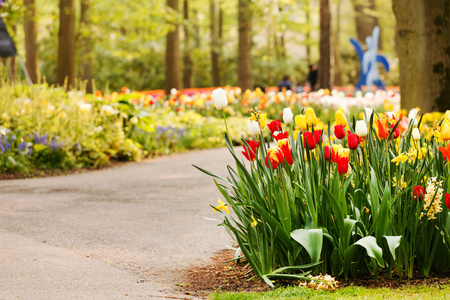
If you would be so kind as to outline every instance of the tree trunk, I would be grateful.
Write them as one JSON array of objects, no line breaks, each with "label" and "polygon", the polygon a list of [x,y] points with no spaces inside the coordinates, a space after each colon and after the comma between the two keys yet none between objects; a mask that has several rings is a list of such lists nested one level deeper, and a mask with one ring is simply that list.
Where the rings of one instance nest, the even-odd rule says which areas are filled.
[{"label": "tree trunk", "polygon": [[444,111],[450,108],[450,0],[424,0],[425,11],[426,15],[426,48],[426,82],[425,80],[427,91],[425,102],[428,98],[433,103],[432,110]]},{"label": "tree trunk", "polygon": [[252,65],[251,58],[251,50],[252,46],[251,33],[251,19],[250,0],[238,0],[238,24],[239,32],[238,55],[238,85],[244,90],[249,89],[253,89]]},{"label": "tree trunk", "polygon": [[86,81],[86,91],[90,93],[92,90],[92,83],[91,68],[94,60],[93,47],[92,43],[90,29],[89,31],[91,21],[89,14],[89,0],[80,0],[80,21],[79,28],[80,26],[79,35],[80,35],[78,40],[80,51],[81,77],[83,81]]},{"label": "tree trunk", "polygon": [[331,48],[331,43],[330,39],[331,35],[331,18],[329,4],[329,0],[320,0],[320,57],[318,71],[318,79],[320,88],[330,88],[330,84],[331,54],[330,50]]},{"label": "tree trunk", "polygon": [[[166,46],[165,69],[165,90],[167,95],[169,95],[171,89],[174,88],[178,90],[182,89],[181,74],[180,56],[179,43],[179,28],[178,24],[173,24],[174,27],[172,31],[169,32],[166,37]],[[178,12],[178,8],[179,0],[167,0],[167,5],[173,9],[174,11]]]},{"label": "tree trunk", "polygon": [[[354,9],[355,17],[355,22],[358,40],[364,43],[367,37],[372,35],[373,30],[375,26],[379,26],[378,18],[376,15],[376,11],[375,0],[352,0],[352,5]],[[380,33],[380,38],[378,44],[379,49],[382,49],[381,30]]]},{"label": "tree trunk", "polygon": [[333,41],[334,65],[334,79],[333,81],[335,86],[342,86],[342,80],[340,58],[340,49],[339,45],[340,31],[340,16],[341,0],[337,0],[336,7],[336,28]]},{"label": "tree trunk", "polygon": [[24,0],[25,11],[24,16],[24,30],[25,44],[26,60],[25,65],[31,79],[33,83],[38,83],[38,62],[37,39],[36,14],[35,0]]},{"label": "tree trunk", "polygon": [[68,88],[75,88],[75,14],[75,0],[60,0],[59,4],[60,14],[59,42],[58,53],[58,66],[56,83],[63,87],[66,79],[67,79]]},{"label": "tree trunk", "polygon": [[419,106],[424,113],[436,110],[444,110],[449,108],[450,100],[450,24],[449,16],[450,12],[450,2],[446,0],[434,0],[430,1],[418,0],[406,2],[399,0],[393,0],[393,10],[397,20],[396,35],[396,47],[399,60],[401,100],[402,108],[409,109]]},{"label": "tree trunk", "polygon": [[183,86],[185,88],[192,88],[193,86],[193,79],[192,75],[193,71],[193,65],[192,60],[190,54],[190,34],[188,29],[189,15],[189,7],[188,0],[184,0],[183,6],[184,18],[185,22],[184,29],[184,36],[185,40],[184,55],[183,59],[184,63],[184,67]]},{"label": "tree trunk", "polygon": [[211,42],[211,55],[212,75],[212,86],[216,87],[220,86],[219,63],[219,57],[218,38],[216,20],[216,0],[210,0],[210,20]]}]

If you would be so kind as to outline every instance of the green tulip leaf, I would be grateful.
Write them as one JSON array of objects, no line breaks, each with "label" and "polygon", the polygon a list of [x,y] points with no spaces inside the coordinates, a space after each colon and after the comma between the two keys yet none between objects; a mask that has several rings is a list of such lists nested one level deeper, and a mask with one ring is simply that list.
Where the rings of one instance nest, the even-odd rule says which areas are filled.
[{"label": "green tulip leaf", "polygon": [[308,253],[311,259],[311,262],[318,262],[321,254],[323,242],[323,233],[322,229],[297,229],[291,233],[291,237],[301,245],[303,246]]},{"label": "green tulip leaf", "polygon": [[388,245],[389,250],[394,260],[396,259],[395,250],[399,247],[402,236],[384,236],[385,239]]},{"label": "green tulip leaf", "polygon": [[355,242],[355,245],[359,245],[365,248],[366,250],[368,255],[373,258],[378,262],[379,266],[384,267],[384,261],[382,252],[382,248],[378,246],[376,242],[376,238],[372,236],[367,236]]}]

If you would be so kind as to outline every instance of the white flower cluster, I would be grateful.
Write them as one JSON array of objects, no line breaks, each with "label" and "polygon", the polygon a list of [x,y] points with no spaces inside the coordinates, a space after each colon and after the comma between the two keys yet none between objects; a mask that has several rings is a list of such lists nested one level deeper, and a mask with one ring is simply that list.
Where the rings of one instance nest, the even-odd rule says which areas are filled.
[{"label": "white flower cluster", "polygon": [[[428,220],[436,219],[435,213],[436,214],[442,211],[441,202],[443,195],[442,181],[436,181],[436,177],[432,177],[427,180],[427,184],[426,195],[425,193],[423,208],[426,213]],[[425,214],[422,212],[420,216],[421,217]]]},{"label": "white flower cluster", "polygon": [[333,291],[338,287],[339,283],[339,282],[335,280],[335,278],[328,275],[323,276],[321,273],[320,275],[316,276],[308,275],[309,281],[304,282],[300,283],[300,286],[306,288],[310,288],[316,290],[322,290]]}]

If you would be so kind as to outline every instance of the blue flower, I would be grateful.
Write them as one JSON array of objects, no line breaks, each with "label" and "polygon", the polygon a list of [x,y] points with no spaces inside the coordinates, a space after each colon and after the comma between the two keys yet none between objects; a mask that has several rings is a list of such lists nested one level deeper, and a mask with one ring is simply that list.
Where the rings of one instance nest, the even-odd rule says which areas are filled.
[{"label": "blue flower", "polygon": [[26,149],[27,145],[25,142],[21,142],[18,147],[17,149],[19,152],[25,149]]},{"label": "blue flower", "polygon": [[7,141],[6,140],[5,150],[8,151],[11,149],[11,143]]}]

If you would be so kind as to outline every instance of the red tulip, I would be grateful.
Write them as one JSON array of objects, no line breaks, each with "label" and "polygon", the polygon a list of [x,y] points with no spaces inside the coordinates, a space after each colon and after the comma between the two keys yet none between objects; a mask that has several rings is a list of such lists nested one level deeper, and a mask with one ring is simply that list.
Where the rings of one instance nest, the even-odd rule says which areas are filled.
[{"label": "red tulip", "polygon": [[350,155],[350,150],[345,148],[341,148],[336,151],[336,157],[337,169],[340,174],[346,174],[348,171]]},{"label": "red tulip", "polygon": [[[393,135],[394,139],[397,139],[400,135],[400,131],[398,127],[397,127],[394,132]],[[393,124],[392,123],[391,128],[394,128],[395,126],[395,124]]]},{"label": "red tulip", "polygon": [[320,144],[322,141],[322,130],[315,130],[314,133],[314,137],[316,144]]},{"label": "red tulip", "polygon": [[348,171],[349,162],[349,158],[344,156],[338,156],[337,161],[337,169],[340,174],[346,174]]},{"label": "red tulip", "polygon": [[315,148],[316,146],[315,138],[311,132],[308,131],[303,133],[303,137],[304,147],[309,150],[311,150]]},{"label": "red tulip", "polygon": [[276,169],[280,163],[281,164],[284,160],[284,156],[282,150],[278,147],[273,147],[268,149],[268,155],[265,160],[265,164],[268,168],[269,166],[269,161],[271,164],[273,169]]},{"label": "red tulip", "polygon": [[343,139],[345,136],[345,131],[343,125],[335,125],[334,128],[334,133],[336,138],[339,139]]},{"label": "red tulip", "polygon": [[276,141],[280,141],[278,140],[289,138],[289,133],[287,132],[278,132],[278,133],[273,135],[273,137]]},{"label": "red tulip", "polygon": [[243,145],[244,151],[243,149],[242,153],[247,160],[251,161],[255,161],[258,154],[260,144],[259,140],[258,142],[252,141],[247,141],[248,147],[245,145]]},{"label": "red tulip", "polygon": [[448,209],[450,209],[450,194],[446,193],[445,196],[445,203]]},{"label": "red tulip", "polygon": [[424,188],[423,187],[418,185],[413,188],[414,199],[422,200],[424,198],[425,192]]},{"label": "red tulip", "polygon": [[293,157],[292,157],[290,141],[288,138],[286,138],[278,141],[277,144],[278,148],[280,148],[286,161],[289,164],[287,165],[292,165],[293,163]]},{"label": "red tulip", "polygon": [[277,131],[282,131],[281,122],[278,118],[277,120],[273,121],[266,125],[269,127],[269,128],[272,134]]},{"label": "red tulip", "polygon": [[327,144],[324,148],[324,155],[326,160],[329,161],[331,156],[331,151],[329,146]]},{"label": "red tulip", "polygon": [[359,144],[357,135],[353,133],[349,133],[348,136],[348,144],[349,148],[353,150],[357,148]]},{"label": "red tulip", "polygon": [[442,153],[444,161],[447,159],[448,160],[450,160],[450,143],[445,147],[441,146],[437,149]]}]

